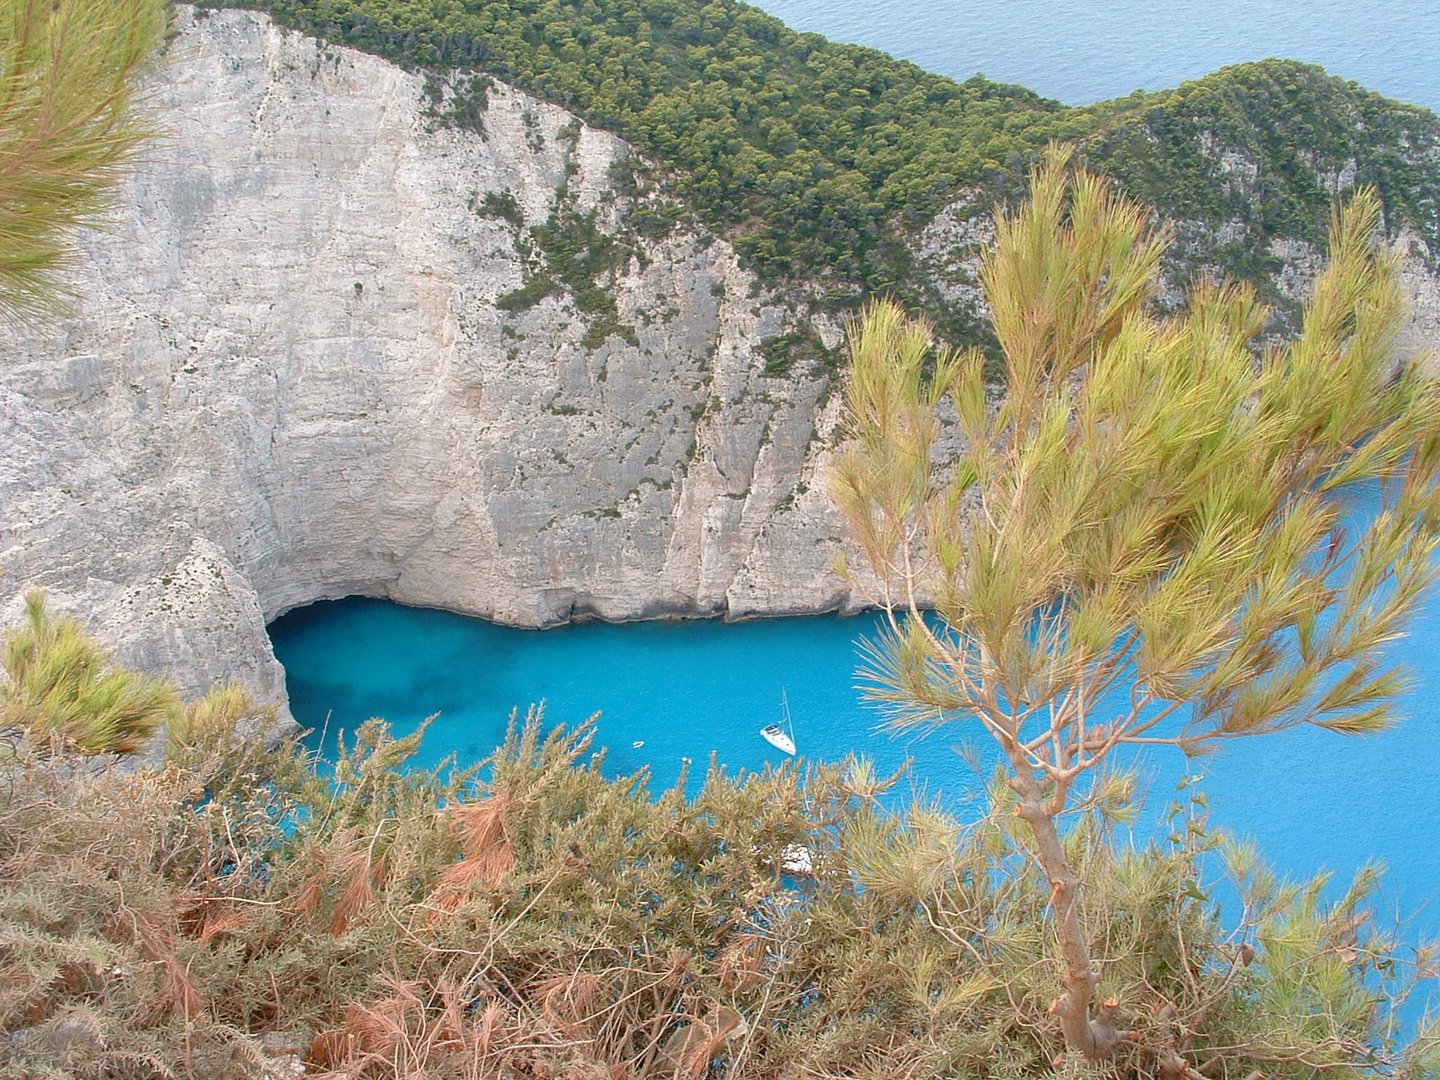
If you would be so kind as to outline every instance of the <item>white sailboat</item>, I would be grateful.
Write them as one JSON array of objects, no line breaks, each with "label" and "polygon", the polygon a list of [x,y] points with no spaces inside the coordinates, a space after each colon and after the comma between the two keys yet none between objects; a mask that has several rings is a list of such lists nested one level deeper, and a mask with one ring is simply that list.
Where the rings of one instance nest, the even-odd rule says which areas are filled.
[{"label": "white sailboat", "polygon": [[772,723],[760,729],[760,735],[769,743],[786,754],[793,756],[796,752],[796,747],[793,736],[793,725],[785,692],[782,688],[782,708],[785,727]]}]

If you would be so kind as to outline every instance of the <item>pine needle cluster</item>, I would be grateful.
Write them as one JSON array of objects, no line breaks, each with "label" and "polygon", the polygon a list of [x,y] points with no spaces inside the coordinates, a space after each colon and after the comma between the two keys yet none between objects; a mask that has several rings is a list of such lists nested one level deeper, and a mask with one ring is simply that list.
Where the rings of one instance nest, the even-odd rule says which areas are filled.
[{"label": "pine needle cluster", "polygon": [[70,264],[70,233],[76,226],[95,223],[112,204],[118,181],[151,131],[134,108],[140,95],[137,81],[154,55],[168,25],[165,0],[0,0],[0,320],[29,322],[53,313],[69,293],[59,272]]},{"label": "pine needle cluster", "polygon": [[26,596],[26,623],[4,635],[0,658],[6,677],[0,688],[0,731],[29,734],[32,738],[55,740],[65,748],[85,754],[130,754],[146,749],[161,726],[180,713],[178,696],[168,683],[120,668],[91,640],[75,617],[49,613],[42,593],[34,590]]}]

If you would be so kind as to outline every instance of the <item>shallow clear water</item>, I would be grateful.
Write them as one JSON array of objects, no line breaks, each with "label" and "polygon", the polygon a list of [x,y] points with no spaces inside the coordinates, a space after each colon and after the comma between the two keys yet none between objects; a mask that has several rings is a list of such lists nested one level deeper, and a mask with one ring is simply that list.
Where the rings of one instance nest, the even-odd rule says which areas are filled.
[{"label": "shallow clear water", "polygon": [[880,769],[897,769],[911,752],[925,760],[920,775],[933,787],[962,794],[973,786],[973,774],[943,739],[899,739],[877,730],[880,717],[853,689],[858,658],[855,641],[879,625],[873,616],[786,619],[727,624],[716,621],[671,621],[618,625],[594,623],[542,631],[510,629],[444,612],[413,609],[378,600],[352,598],[303,608],[284,617],[270,628],[278,656],[285,667],[293,712],[306,727],[352,730],[369,716],[382,716],[405,734],[430,714],[437,714],[415,764],[430,766],[452,751],[468,762],[486,755],[503,737],[510,712],[545,702],[547,723],[575,724],[598,712],[597,742],[607,748],[607,771],[616,776],[649,765],[657,788],[673,785],[687,756],[702,771],[713,754],[730,769],[758,769],[786,758],[757,735],[760,727],[782,719],[782,694],[788,701],[795,738],[805,757],[836,761],[851,752],[870,756]]},{"label": "shallow clear water", "polygon": [[[981,731],[962,724],[899,739],[879,730],[880,714],[856,691],[857,640],[875,631],[876,617],[783,619],[731,624],[711,621],[581,625],[546,631],[516,630],[443,612],[405,608],[385,601],[355,598],[298,609],[271,626],[276,652],[286,669],[292,709],[302,724],[333,735],[381,715],[403,734],[437,713],[416,764],[429,765],[454,752],[465,763],[484,757],[503,737],[509,713],[545,701],[547,722],[574,724],[599,711],[597,742],[607,748],[607,771],[614,776],[650,766],[656,787],[673,785],[686,756],[702,771],[712,755],[731,770],[759,769],[784,757],[757,735],[760,726],[780,719],[782,692],[786,693],[801,755],[826,762],[861,753],[888,771],[913,758],[912,779],[900,793],[927,792],[963,815],[980,790],[963,748],[986,769],[995,757]],[[1217,756],[1189,763],[1177,751],[1158,750],[1133,757],[1152,796],[1141,827],[1146,832],[1159,820],[1180,776],[1202,772],[1215,824],[1252,836],[1277,867],[1300,876],[1327,868],[1348,875],[1375,857],[1391,865],[1390,896],[1400,911],[1420,912],[1419,927],[1440,933],[1440,913],[1431,902],[1440,884],[1440,798],[1435,791],[1440,772],[1440,671],[1440,600],[1432,599],[1391,654],[1415,673],[1419,685],[1404,703],[1405,722],[1381,736],[1353,739],[1312,729],[1236,743]]]},{"label": "shallow clear water", "polygon": [[1440,0],[1033,0],[750,0],[797,30],[817,32],[834,39],[878,48],[959,80],[980,72],[995,80],[1018,83],[1072,105],[1122,96],[1138,88],[1159,91],[1233,63],[1277,57],[1322,64],[1329,72],[1401,100],[1440,110]]}]

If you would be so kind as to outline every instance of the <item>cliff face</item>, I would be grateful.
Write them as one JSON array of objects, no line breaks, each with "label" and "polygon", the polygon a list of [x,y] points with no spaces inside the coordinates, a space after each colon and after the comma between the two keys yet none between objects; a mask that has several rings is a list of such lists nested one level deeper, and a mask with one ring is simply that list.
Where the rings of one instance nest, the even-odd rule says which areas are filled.
[{"label": "cliff face", "polygon": [[[126,662],[168,671],[191,692],[236,677],[272,699],[284,694],[264,624],[287,609],[322,598],[365,593],[537,627],[577,617],[774,614],[851,607],[857,599],[830,567],[843,542],[822,481],[839,415],[822,349],[784,374],[764,374],[764,343],[792,335],[834,348],[839,328],[761,290],[726,243],[693,226],[659,230],[641,243],[630,224],[649,198],[629,184],[630,148],[558,109],[496,84],[467,129],[435,121],[447,105],[443,89],[360,52],[323,46],[246,11],[196,15],[183,7],[153,101],[165,134],[127,189],[112,231],[87,235],[75,286],[84,300],[55,334],[9,337],[0,374],[0,620],[13,621],[25,589],[43,586],[60,606],[81,613]],[[917,258],[952,304],[978,305],[973,260],[988,223],[960,204],[917,239]],[[1409,281],[1425,300],[1418,327],[1433,334],[1440,302],[1434,280],[1417,260]]]},{"label": "cliff face", "polygon": [[[113,231],[88,237],[76,286],[85,299],[56,335],[10,341],[0,375],[5,450],[0,469],[0,614],[13,618],[22,591],[36,585],[88,619],[127,661],[170,670],[190,690],[233,676],[274,697],[284,688],[263,627],[271,617],[319,598],[368,593],[535,626],[572,618],[771,613],[845,607],[850,593],[830,569],[840,530],[820,487],[822,432],[836,423],[824,373],[768,378],[756,371],[755,348],[794,327],[790,310],[763,301],[725,242],[679,229],[616,264],[603,284],[616,301],[611,326],[596,326],[563,291],[525,307],[505,300],[536,273],[527,230],[558,211],[609,229],[628,208],[613,179],[629,148],[555,108],[498,85],[489,92],[482,133],[437,125],[423,79],[356,51],[325,48],[249,12],[181,13],[154,101],[166,134],[128,188]],[[506,192],[515,202],[487,213],[485,195]]]}]

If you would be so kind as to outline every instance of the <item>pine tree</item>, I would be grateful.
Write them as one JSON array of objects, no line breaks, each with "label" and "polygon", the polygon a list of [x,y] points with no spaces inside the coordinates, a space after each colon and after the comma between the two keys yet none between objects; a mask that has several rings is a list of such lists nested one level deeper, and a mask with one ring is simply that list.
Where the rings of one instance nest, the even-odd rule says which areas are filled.
[{"label": "pine tree", "polygon": [[[873,646],[872,692],[900,726],[965,723],[987,731],[1002,751],[1009,787],[1048,885],[1064,969],[1054,1011],[1071,1051],[1104,1059],[1118,1041],[1112,1003],[1096,1004],[1100,976],[1083,913],[1081,882],[1058,821],[1121,746],[1168,745],[1196,755],[1239,738],[1313,725],[1353,735],[1390,724],[1403,677],[1384,665],[1383,649],[1433,577],[1440,524],[1440,389],[1412,363],[1397,372],[1390,361],[1403,302],[1393,260],[1372,248],[1380,213],[1374,193],[1361,190],[1333,219],[1330,263],[1315,284],[1298,338],[1284,347],[1256,348],[1267,314],[1246,287],[1206,284],[1196,288],[1185,315],[1165,320],[1148,309],[1166,237],[1147,229],[1145,213],[1100,178],[1070,171],[1064,154],[1053,152],[1033,174],[1029,203],[1000,217],[982,277],[1009,376],[1001,398],[986,384],[981,353],[931,353],[929,327],[888,303],[875,304],[850,329],[849,421],[854,442],[834,475],[833,492],[878,582],[875,602],[890,615],[888,633]],[[1380,486],[1382,509],[1361,526],[1346,526],[1337,494],[1362,483]]]},{"label": "pine tree", "polygon": [[69,294],[59,274],[70,260],[69,230],[93,222],[111,205],[117,182],[150,132],[137,113],[137,80],[162,39],[167,22],[164,0],[0,0],[0,318],[30,322],[55,312]]},{"label": "pine tree", "polygon": [[180,708],[178,694],[166,680],[148,677],[116,665],[85,632],[78,619],[68,615],[52,615],[46,608],[43,594],[37,590],[26,595],[26,623],[6,633],[0,654],[5,676],[0,682],[0,726],[7,730],[28,732],[42,740],[56,738],[64,748],[87,754],[126,754],[141,751]]}]

